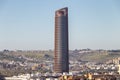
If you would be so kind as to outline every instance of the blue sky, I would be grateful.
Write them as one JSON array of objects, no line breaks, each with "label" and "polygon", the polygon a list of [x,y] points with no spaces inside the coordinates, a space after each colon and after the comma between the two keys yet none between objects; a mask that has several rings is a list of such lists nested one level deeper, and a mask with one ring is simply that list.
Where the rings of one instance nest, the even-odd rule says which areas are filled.
[{"label": "blue sky", "polygon": [[0,0],[0,50],[7,49],[13,50],[17,49],[26,50],[43,50],[54,49],[54,18],[55,10],[57,10],[64,7],[68,7],[69,9],[69,48],[72,49],[80,49],[84,48],[99,49],[120,49],[120,36],[119,38],[120,30],[120,1],[118,0]]}]

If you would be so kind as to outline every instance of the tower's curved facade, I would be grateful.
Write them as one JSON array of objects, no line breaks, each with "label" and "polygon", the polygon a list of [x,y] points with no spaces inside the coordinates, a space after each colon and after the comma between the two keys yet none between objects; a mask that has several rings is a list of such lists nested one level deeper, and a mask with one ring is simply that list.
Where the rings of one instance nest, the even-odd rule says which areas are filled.
[{"label": "tower's curved facade", "polygon": [[63,8],[61,9],[56,11],[55,14],[55,44],[54,59],[54,72],[58,73],[69,72],[69,61],[68,46],[68,8],[66,7],[67,8]]}]

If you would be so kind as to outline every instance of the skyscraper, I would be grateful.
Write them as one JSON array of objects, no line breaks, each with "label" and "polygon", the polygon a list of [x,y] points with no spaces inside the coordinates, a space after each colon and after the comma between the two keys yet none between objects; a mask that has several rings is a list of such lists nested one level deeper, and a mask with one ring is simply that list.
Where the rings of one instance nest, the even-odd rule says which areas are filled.
[{"label": "skyscraper", "polygon": [[54,59],[54,72],[58,73],[69,72],[69,61],[68,46],[68,8],[67,7],[65,8],[60,9],[55,12],[55,44]]}]

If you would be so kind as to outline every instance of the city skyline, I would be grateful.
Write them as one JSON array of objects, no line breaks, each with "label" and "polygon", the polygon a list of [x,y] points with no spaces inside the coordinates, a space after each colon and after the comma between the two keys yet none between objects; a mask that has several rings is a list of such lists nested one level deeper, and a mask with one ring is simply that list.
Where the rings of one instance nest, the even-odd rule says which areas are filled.
[{"label": "city skyline", "polygon": [[120,18],[120,4],[119,6],[120,1],[118,0],[102,0],[94,1],[96,0],[89,1],[85,1],[79,0],[81,1],[76,0],[72,1],[63,0],[59,1],[54,0],[48,1],[38,1],[40,0],[32,1],[33,0],[25,1],[22,0],[20,1],[11,0],[13,1],[4,0],[6,1],[0,1],[0,38],[1,36],[0,43],[0,50],[6,49],[13,50],[17,49],[26,50],[39,50],[44,49],[42,50],[54,49],[54,18],[53,20],[54,15],[54,11],[62,7],[68,7],[70,12],[69,17],[69,44],[70,49],[80,49],[84,48],[99,49],[120,49],[120,38],[118,37],[120,33],[120,22],[119,24]]}]

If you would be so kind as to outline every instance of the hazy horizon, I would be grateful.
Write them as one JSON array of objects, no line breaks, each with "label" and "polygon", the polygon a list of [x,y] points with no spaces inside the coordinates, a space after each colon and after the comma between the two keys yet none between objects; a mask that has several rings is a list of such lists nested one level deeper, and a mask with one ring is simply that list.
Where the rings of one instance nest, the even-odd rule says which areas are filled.
[{"label": "hazy horizon", "polygon": [[30,0],[1,0],[0,3],[0,50],[8,49],[9,50],[45,50],[54,49],[54,21],[55,11],[62,8],[67,7],[68,7],[69,15],[69,48],[70,50],[79,49],[84,49],[88,48],[93,49],[120,49],[120,40],[119,36],[120,32],[120,1],[118,0],[89,0],[84,1],[82,0],[76,0],[72,1],[68,0],[63,0],[59,1],[53,0],[48,1],[44,0],[45,1],[35,0],[36,1]]}]

